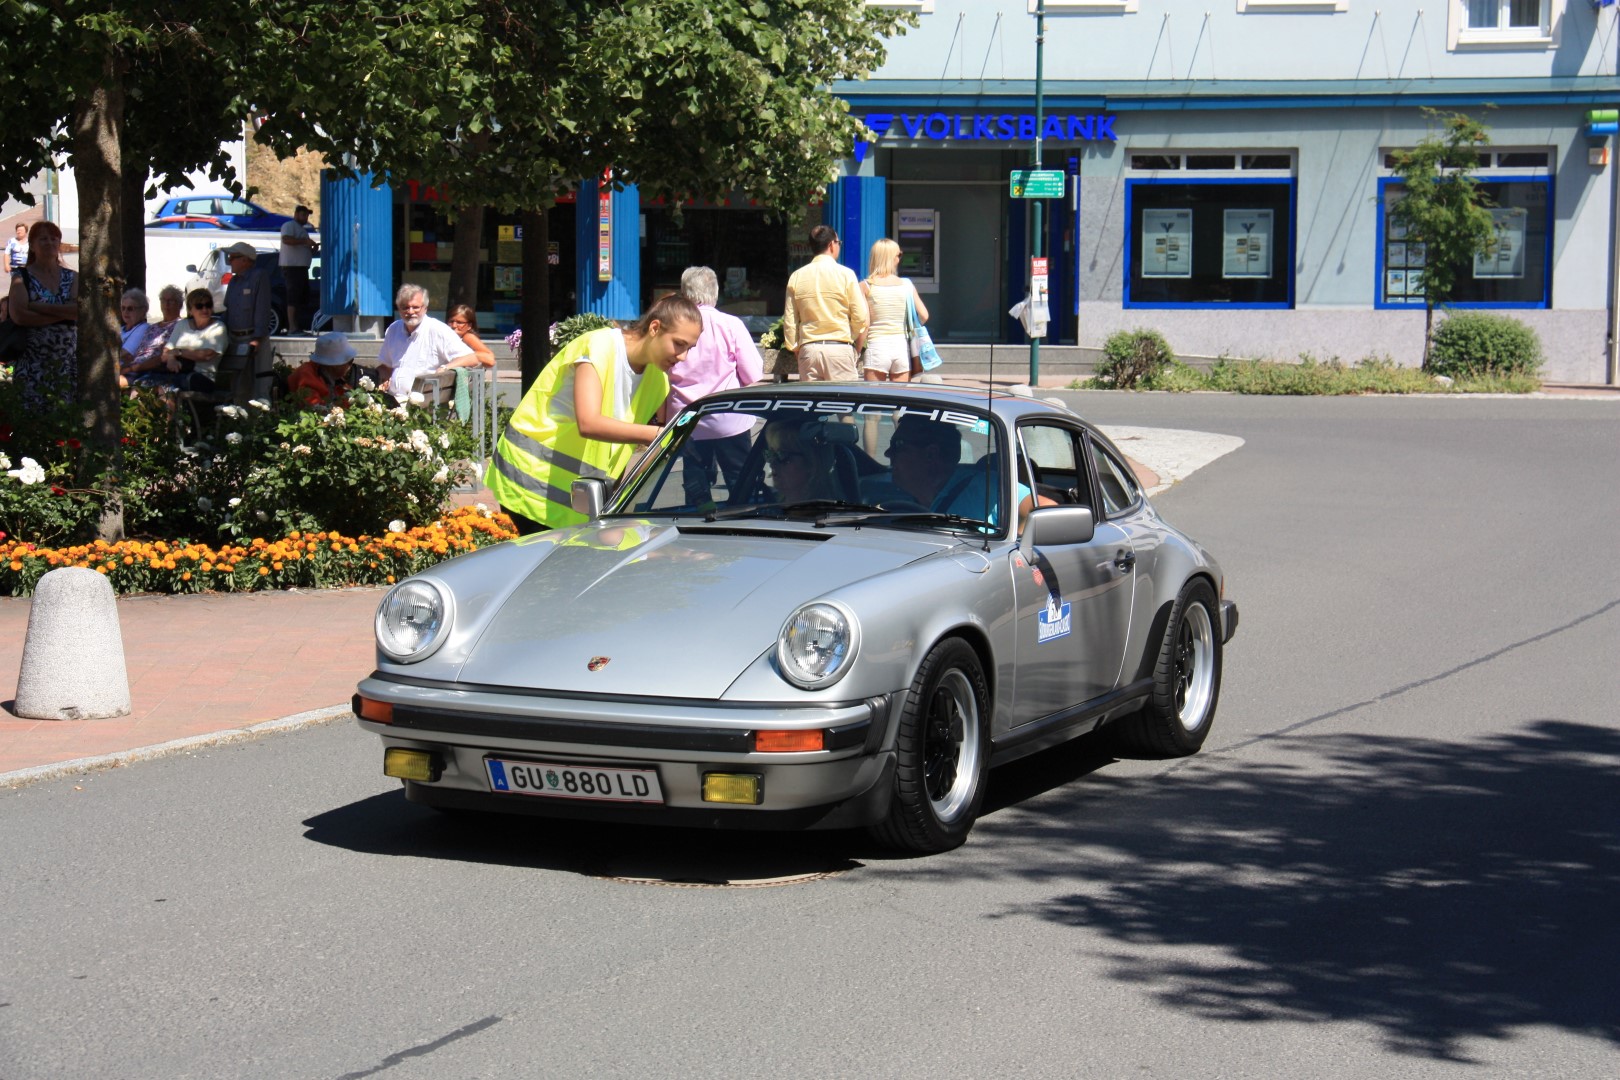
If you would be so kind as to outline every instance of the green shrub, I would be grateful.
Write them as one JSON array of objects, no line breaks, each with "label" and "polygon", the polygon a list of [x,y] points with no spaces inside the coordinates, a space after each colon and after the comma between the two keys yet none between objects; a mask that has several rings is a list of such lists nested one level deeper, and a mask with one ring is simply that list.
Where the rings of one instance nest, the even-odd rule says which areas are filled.
[{"label": "green shrub", "polygon": [[551,346],[554,353],[576,337],[593,330],[616,325],[612,320],[593,312],[583,312],[561,320],[550,327]]},{"label": "green shrub", "polygon": [[1453,377],[1477,375],[1533,375],[1543,364],[1543,354],[1539,338],[1531,328],[1514,318],[1492,312],[1450,312],[1434,331],[1429,360],[1429,371]]},{"label": "green shrub", "polygon": [[1178,360],[1176,360],[1145,378],[1142,385],[1146,389],[1170,392],[1191,392],[1210,389],[1210,380],[1206,374]]},{"label": "green shrub", "polygon": [[1154,329],[1139,328],[1131,331],[1118,331],[1108,337],[1103,346],[1104,359],[1096,367],[1095,381],[1098,386],[1133,390],[1175,362],[1175,356],[1162,335]]}]

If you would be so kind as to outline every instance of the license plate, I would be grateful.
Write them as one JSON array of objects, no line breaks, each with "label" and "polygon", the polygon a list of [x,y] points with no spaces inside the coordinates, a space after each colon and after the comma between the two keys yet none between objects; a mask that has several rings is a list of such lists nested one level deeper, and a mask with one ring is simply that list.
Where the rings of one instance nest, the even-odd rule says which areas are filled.
[{"label": "license plate", "polygon": [[664,802],[657,772],[651,769],[618,768],[561,764],[536,761],[516,761],[490,758],[485,760],[490,789],[499,793],[586,800],[660,804]]}]

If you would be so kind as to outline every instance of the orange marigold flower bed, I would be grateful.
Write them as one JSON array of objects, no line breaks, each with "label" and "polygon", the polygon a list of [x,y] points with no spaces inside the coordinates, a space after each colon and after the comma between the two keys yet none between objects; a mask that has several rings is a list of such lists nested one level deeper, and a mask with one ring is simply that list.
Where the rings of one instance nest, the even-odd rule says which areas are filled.
[{"label": "orange marigold flower bed", "polygon": [[389,584],[452,556],[516,537],[516,531],[506,514],[465,506],[429,524],[399,533],[347,537],[334,532],[292,533],[281,539],[255,538],[242,544],[205,545],[187,540],[98,542],[57,549],[44,548],[0,536],[0,595],[30,595],[44,573],[59,566],[95,568],[121,593],[237,591]]}]

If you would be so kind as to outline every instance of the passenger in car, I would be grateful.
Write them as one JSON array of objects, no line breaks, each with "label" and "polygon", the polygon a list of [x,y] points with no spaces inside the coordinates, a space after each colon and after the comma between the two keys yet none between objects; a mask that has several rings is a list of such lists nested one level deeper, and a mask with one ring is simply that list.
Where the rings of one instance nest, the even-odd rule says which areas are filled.
[{"label": "passenger in car", "polygon": [[[916,503],[928,509],[996,524],[999,518],[999,465],[992,455],[972,467],[961,465],[961,433],[953,424],[917,416],[904,416],[897,422],[886,452],[890,459],[893,479]],[[1019,524],[1035,504],[1033,493],[1022,480],[1017,485]]]}]

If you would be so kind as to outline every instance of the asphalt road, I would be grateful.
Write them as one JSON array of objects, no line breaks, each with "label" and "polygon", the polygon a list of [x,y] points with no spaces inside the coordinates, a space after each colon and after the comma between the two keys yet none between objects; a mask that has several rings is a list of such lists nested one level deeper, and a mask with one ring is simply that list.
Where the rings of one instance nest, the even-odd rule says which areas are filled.
[{"label": "asphalt road", "polygon": [[[380,773],[376,742],[346,723],[0,794],[0,1077],[415,1078],[526,1076],[1149,1077],[1614,1076],[1620,1032],[1620,730],[1615,726],[1620,636],[1620,405],[1566,400],[1266,399],[1075,394],[1083,412],[1107,424],[1185,428],[1241,436],[1246,443],[1156,499],[1161,509],[1218,553],[1243,612],[1215,728],[1204,754],[1179,762],[1117,761],[1077,744],[996,773],[987,814],[964,849],[929,859],[894,859],[854,835],[736,836],[505,822],[465,829],[409,805]],[[797,875],[806,880],[757,888],[712,885]]]}]

